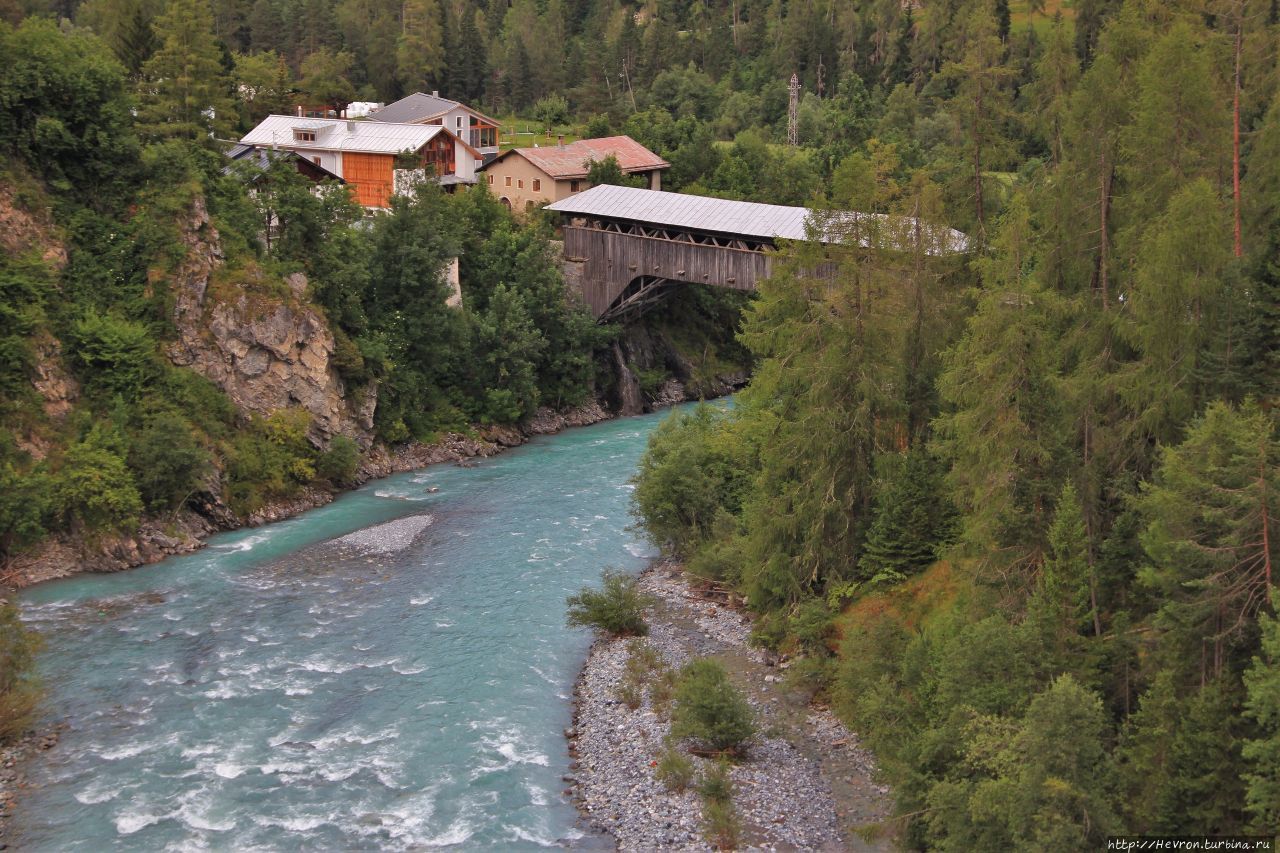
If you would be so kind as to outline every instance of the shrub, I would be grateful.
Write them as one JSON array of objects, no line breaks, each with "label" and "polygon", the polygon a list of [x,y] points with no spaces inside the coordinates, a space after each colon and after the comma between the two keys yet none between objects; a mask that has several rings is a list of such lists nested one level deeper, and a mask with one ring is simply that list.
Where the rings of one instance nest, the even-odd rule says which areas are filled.
[{"label": "shrub", "polygon": [[643,692],[642,687],[638,686],[635,682],[628,680],[624,680],[618,688],[615,694],[616,698],[624,704],[628,709],[635,710],[639,708],[643,700]]},{"label": "shrub", "polygon": [[683,668],[676,688],[672,732],[676,737],[697,739],[708,749],[718,753],[735,753],[754,735],[756,729],[751,708],[745,699],[732,683],[722,665],[710,659],[697,659]]},{"label": "shrub", "polygon": [[568,625],[575,627],[592,627],[600,629],[614,636],[642,636],[648,634],[648,627],[643,617],[643,612],[650,599],[639,591],[636,579],[623,573],[606,570],[602,575],[603,588],[599,591],[586,588],[566,600],[569,606],[567,617]]},{"label": "shrub", "polygon": [[124,460],[113,451],[100,445],[92,439],[73,444],[67,451],[54,483],[55,501],[68,518],[77,520],[91,530],[126,527],[136,523],[143,508],[141,498]]},{"label": "shrub", "polygon": [[655,773],[656,778],[670,791],[681,792],[687,789],[692,783],[695,769],[692,761],[689,757],[672,747],[668,747],[659,758]]},{"label": "shrub", "polygon": [[197,442],[188,423],[177,414],[165,412],[152,417],[130,442],[127,460],[142,497],[148,508],[153,511],[163,511],[180,505],[191,493],[208,466],[208,455]]},{"label": "shrub", "polygon": [[733,803],[733,786],[729,774],[729,764],[721,759],[705,771],[697,789],[703,798],[704,831],[708,842],[718,850],[732,850],[738,848],[740,831],[737,815]]},{"label": "shrub", "polygon": [[337,435],[331,440],[327,449],[318,457],[315,467],[316,475],[337,485],[348,485],[354,482],[360,459],[359,449],[354,441],[344,435]]},{"label": "shrub", "polygon": [[0,745],[18,738],[31,727],[41,693],[38,684],[30,675],[40,638],[21,624],[17,609],[12,605],[0,602]]},{"label": "shrub", "polygon": [[704,829],[708,843],[718,850],[735,850],[739,847],[740,830],[736,812],[731,802],[709,802],[704,803],[703,809]]}]

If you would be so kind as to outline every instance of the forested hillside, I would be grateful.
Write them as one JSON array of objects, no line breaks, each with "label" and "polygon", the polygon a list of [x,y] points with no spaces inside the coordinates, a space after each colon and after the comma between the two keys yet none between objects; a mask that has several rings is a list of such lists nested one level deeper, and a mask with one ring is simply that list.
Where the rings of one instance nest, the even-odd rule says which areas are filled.
[{"label": "forested hillside", "polygon": [[[654,436],[637,481],[637,506],[652,533],[685,559],[690,572],[740,589],[759,616],[757,641],[805,657],[794,679],[829,699],[876,750],[898,803],[900,837],[910,847],[968,850],[1096,848],[1109,833],[1277,833],[1280,823],[1280,623],[1275,618],[1280,440],[1274,408],[1280,381],[1280,289],[1277,282],[1280,164],[1274,3],[1077,3],[1072,17],[1008,26],[1000,3],[925,3],[910,23],[892,2],[879,54],[853,30],[827,27],[855,73],[820,103],[842,117],[849,153],[831,169],[828,204],[911,214],[967,228],[975,244],[965,259],[932,256],[919,232],[833,218],[846,229],[844,251],[798,244],[746,312],[741,338],[759,360],[751,385],[728,415],[706,410],[671,418]],[[847,20],[874,21],[877,4],[853,4]],[[817,268],[835,262],[834,285]]]}]

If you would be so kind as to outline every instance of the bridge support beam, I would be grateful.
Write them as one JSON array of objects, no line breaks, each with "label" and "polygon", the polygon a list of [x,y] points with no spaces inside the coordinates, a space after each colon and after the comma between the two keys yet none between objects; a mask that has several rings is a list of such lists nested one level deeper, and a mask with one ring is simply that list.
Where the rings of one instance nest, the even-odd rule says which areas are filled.
[{"label": "bridge support beam", "polygon": [[665,288],[682,283],[704,284],[746,291],[754,290],[757,282],[770,274],[773,258],[762,250],[762,246],[728,238],[712,242],[704,235],[664,232],[641,233],[613,222],[607,231],[600,223],[574,224],[563,226],[566,279],[572,283],[576,279],[584,301],[594,317],[603,322],[625,314],[634,314],[651,305]]}]

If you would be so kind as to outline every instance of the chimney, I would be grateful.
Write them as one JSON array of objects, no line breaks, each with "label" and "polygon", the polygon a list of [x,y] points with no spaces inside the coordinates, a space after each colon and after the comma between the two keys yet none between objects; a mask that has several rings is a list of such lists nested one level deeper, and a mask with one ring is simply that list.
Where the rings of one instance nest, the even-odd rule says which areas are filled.
[{"label": "chimney", "polygon": [[432,96],[438,98],[439,96],[439,91],[437,90],[433,90],[432,92]]},{"label": "chimney", "polygon": [[356,129],[356,122],[349,118],[346,122],[346,126],[348,133],[355,133]]},{"label": "chimney", "polygon": [[303,108],[300,104],[296,109],[296,117],[303,117]]}]

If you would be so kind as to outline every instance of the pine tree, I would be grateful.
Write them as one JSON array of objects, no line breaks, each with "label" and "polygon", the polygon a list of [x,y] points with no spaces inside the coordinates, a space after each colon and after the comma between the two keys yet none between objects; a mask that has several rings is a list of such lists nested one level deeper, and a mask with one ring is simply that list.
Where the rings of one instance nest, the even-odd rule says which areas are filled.
[{"label": "pine tree", "polygon": [[214,136],[227,136],[235,118],[235,107],[229,95],[231,84],[222,64],[222,52],[212,34],[212,18],[208,4],[199,0],[170,0],[165,10],[154,22],[154,30],[160,46],[143,67],[143,80],[138,118],[140,128],[154,138],[183,138],[193,140],[207,140]]}]

